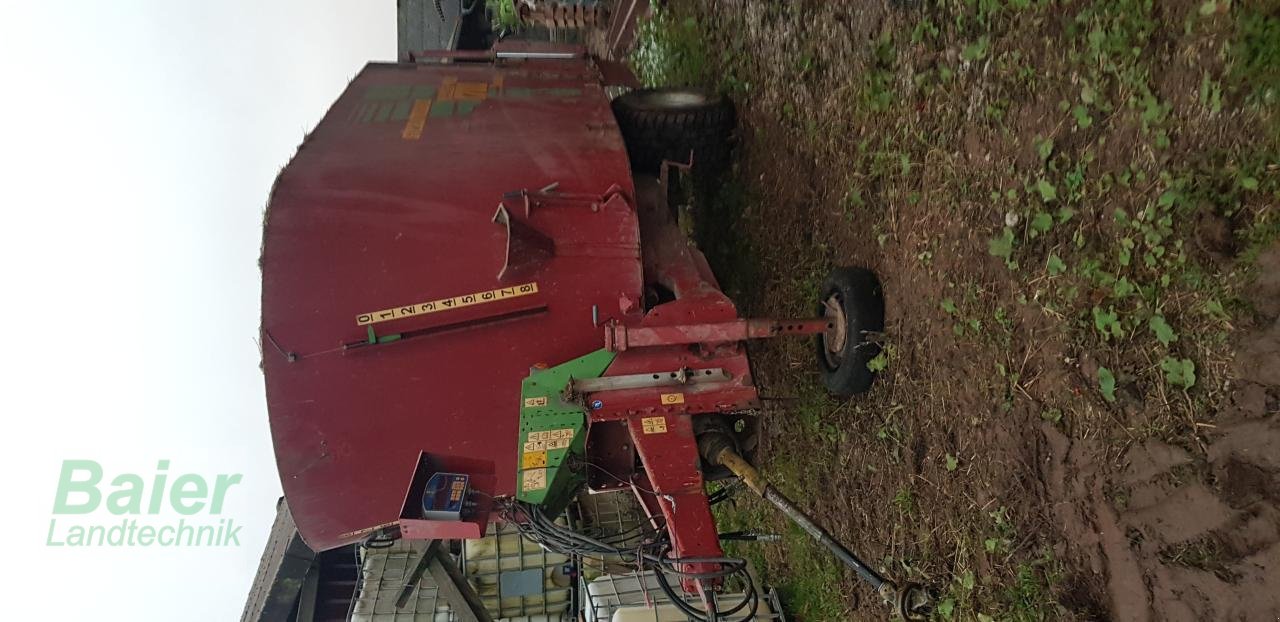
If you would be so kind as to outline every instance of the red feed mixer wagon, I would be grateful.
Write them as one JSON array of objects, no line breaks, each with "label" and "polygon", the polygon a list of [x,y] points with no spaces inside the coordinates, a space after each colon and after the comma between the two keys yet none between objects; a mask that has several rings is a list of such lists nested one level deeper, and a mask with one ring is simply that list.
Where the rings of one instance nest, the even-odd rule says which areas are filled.
[{"label": "red feed mixer wagon", "polygon": [[[723,554],[704,484],[734,476],[793,517],[903,613],[916,615],[927,606],[924,590],[896,586],[854,557],[763,479],[750,464],[755,411],[761,406],[744,342],[784,336],[815,336],[820,370],[829,389],[844,396],[867,389],[872,379],[865,363],[879,350],[867,335],[881,329],[883,309],[874,275],[859,269],[834,269],[814,318],[745,320],[721,290],[705,258],[682,231],[667,200],[670,178],[724,156],[734,112],[725,98],[690,89],[632,90],[611,101],[605,87],[635,85],[625,67],[590,58],[579,49],[527,45],[486,51],[426,54],[415,63],[369,63],[352,81],[280,174],[268,203],[261,260],[263,368],[278,471],[293,518],[307,545],[318,551],[376,538],[480,539],[494,521],[509,521],[542,547],[577,556],[612,554],[681,579],[673,589],[704,594],[696,619],[739,619],[707,609],[721,580],[745,566]],[[643,545],[620,551],[608,538],[580,534],[555,519],[583,490],[635,495],[650,519]]]}]

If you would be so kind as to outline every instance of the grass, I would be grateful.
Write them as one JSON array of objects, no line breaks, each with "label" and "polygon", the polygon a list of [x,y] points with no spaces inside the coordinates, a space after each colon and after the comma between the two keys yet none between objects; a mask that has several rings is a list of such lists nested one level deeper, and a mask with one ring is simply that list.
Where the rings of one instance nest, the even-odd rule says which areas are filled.
[{"label": "grass", "polygon": [[1229,76],[1232,83],[1248,97],[1263,104],[1275,104],[1280,96],[1280,14],[1276,14],[1280,4],[1275,2],[1257,2],[1242,10],[1236,23],[1236,34],[1233,40],[1232,55],[1234,61]]},{"label": "grass", "polygon": [[[925,10],[879,13],[873,29],[858,31],[860,14],[834,5],[802,11],[790,2],[720,9],[718,3],[674,2],[641,27],[635,63],[647,84],[701,84],[738,96],[745,156],[718,194],[697,198],[698,240],[728,291],[749,315],[805,315],[828,265],[854,262],[874,266],[898,288],[902,319],[887,328],[881,382],[870,396],[842,403],[825,397],[808,366],[809,343],[768,342],[753,352],[763,386],[790,399],[768,412],[765,473],[785,491],[841,526],[836,531],[883,558],[876,563],[893,576],[927,580],[943,593],[941,619],[1049,620],[1064,615],[1075,560],[1056,558],[1046,547],[1043,518],[1010,479],[1025,429],[1047,424],[1074,438],[1097,439],[1118,450],[1149,438],[1203,452],[1205,427],[1230,394],[1232,336],[1253,317],[1245,295],[1259,253],[1280,238],[1280,125],[1275,118],[1280,77],[1280,3],[1209,0],[1184,9],[1149,0],[1056,2],[1045,0],[939,0]],[[756,501],[717,511],[721,521],[784,533],[783,545],[744,547],[764,565],[798,620],[843,620],[864,608],[843,596],[860,589],[821,552]],[[827,27],[847,28],[867,43],[851,53],[820,44]],[[1204,547],[1163,553],[1185,565],[1212,568],[1212,550]],[[832,498],[832,481],[847,486],[852,499]]]}]

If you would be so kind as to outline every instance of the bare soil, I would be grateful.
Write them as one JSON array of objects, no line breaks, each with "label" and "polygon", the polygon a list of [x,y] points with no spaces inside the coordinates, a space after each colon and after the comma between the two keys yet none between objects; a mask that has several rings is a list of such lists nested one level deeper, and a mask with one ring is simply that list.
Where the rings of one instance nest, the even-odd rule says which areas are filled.
[{"label": "bare soil", "polygon": [[[805,502],[840,537],[893,576],[926,582],[949,604],[942,619],[1277,620],[1280,612],[1280,245],[1249,233],[1275,214],[1277,167],[1268,114],[1228,91],[1222,111],[1209,113],[1199,90],[1206,75],[1226,85],[1223,50],[1233,33],[1228,19],[1195,21],[1200,2],[1157,2],[1142,53],[1154,96],[1167,107],[1167,147],[1126,100],[1125,83],[1109,83],[1112,111],[1095,105],[1087,128],[1058,102],[1077,99],[1085,73],[1069,54],[1080,3],[991,18],[989,52],[977,59],[970,48],[985,26],[928,3],[777,3],[707,0],[673,3],[669,9],[699,20],[720,75],[739,105],[738,162],[725,190],[702,204],[701,241],[727,288],[752,316],[808,315],[815,287],[830,265],[862,265],[878,272],[886,296],[888,365],[871,392],[845,403],[820,397],[809,343],[766,342],[754,347],[758,381],[772,397],[762,443],[767,475]],[[1123,302],[1075,269],[1093,257],[1110,257],[1122,237],[1112,213],[1149,210],[1168,184],[1165,170],[1210,187],[1261,150],[1261,191],[1206,199],[1175,213],[1170,238],[1183,240],[1187,263],[1213,285],[1168,285],[1154,305]],[[885,611],[854,579],[819,560],[781,520],[744,500],[735,520],[755,521],[789,534],[787,546],[762,549],[771,580],[782,585],[797,620],[878,619]],[[1047,206],[1071,205],[1075,215],[1039,238],[1026,228],[1036,204],[1028,180],[1055,179],[1059,198]],[[1087,190],[1098,178],[1141,172],[1147,181],[1067,198],[1069,164],[1087,161]],[[1119,338],[1098,336],[1088,309],[1111,306],[1143,316]],[[1161,360],[1169,356],[1195,361],[1197,381],[1185,390],[1163,379]],[[990,253],[989,242],[1007,225],[1017,233],[1016,266]],[[1146,327],[1153,308],[1177,325],[1177,342],[1157,344]],[[1161,272],[1116,267],[1139,285],[1160,280]],[[1104,368],[1117,376],[1113,401],[1098,389]],[[1049,254],[1067,260],[1066,273],[1045,272]],[[1043,136],[1055,140],[1049,161],[1036,152]],[[940,29],[936,36],[912,37],[926,22]],[[1203,311],[1210,299],[1224,303],[1224,315]]]}]

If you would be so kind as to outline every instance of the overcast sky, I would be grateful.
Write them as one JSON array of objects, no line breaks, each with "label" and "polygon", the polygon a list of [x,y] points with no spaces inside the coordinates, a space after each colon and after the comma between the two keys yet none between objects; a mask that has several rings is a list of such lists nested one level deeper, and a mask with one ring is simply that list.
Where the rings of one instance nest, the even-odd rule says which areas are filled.
[{"label": "overcast sky", "polygon": [[[0,10],[0,76],[6,83],[0,103],[0,181],[4,198],[0,251],[4,325],[3,386],[3,526],[8,551],[5,620],[237,620],[279,496],[255,341],[259,312],[258,254],[262,211],[274,175],[364,62],[395,57],[395,2],[270,0],[6,2]],[[64,458],[100,461],[108,479],[124,472],[153,476],[158,460],[168,459],[171,473],[243,473],[243,483],[229,490],[223,515],[245,525],[238,549],[74,548],[45,546],[60,467]]]}]

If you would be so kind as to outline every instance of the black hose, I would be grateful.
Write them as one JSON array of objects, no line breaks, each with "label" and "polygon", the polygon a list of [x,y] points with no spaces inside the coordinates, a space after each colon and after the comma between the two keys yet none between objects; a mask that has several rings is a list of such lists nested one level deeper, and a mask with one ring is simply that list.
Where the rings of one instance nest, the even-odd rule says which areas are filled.
[{"label": "black hose", "polygon": [[[749,573],[743,571],[742,573],[745,583],[744,599],[735,607],[720,614],[713,611],[709,614],[687,603],[681,595],[677,593],[667,580],[663,572],[659,569],[654,573],[659,586],[676,607],[696,622],[710,622],[716,617],[723,615],[731,616],[749,604],[750,612],[736,622],[749,622],[753,620],[758,610],[759,602],[758,594]],[[714,608],[714,602],[708,604]]]},{"label": "black hose", "polygon": [[[750,605],[750,612],[739,622],[747,622],[753,619],[759,607],[759,599],[745,559],[724,557],[695,557],[675,558],[667,557],[670,547],[667,534],[659,534],[657,530],[646,532],[655,536],[655,541],[630,548],[617,547],[618,540],[625,542],[634,528],[619,533],[595,536],[580,533],[557,523],[543,512],[541,507],[513,500],[503,508],[504,519],[514,524],[523,536],[551,551],[576,558],[615,556],[629,563],[637,563],[644,568],[653,571],[660,587],[676,607],[697,622],[720,622],[722,615],[732,616]],[[742,602],[726,612],[716,612],[714,602],[708,603],[711,611],[704,611],[687,603],[671,586],[666,577],[667,572],[699,582],[741,574],[747,589]],[[708,572],[690,572],[681,567],[686,564],[714,564],[719,566],[719,570]]]}]

